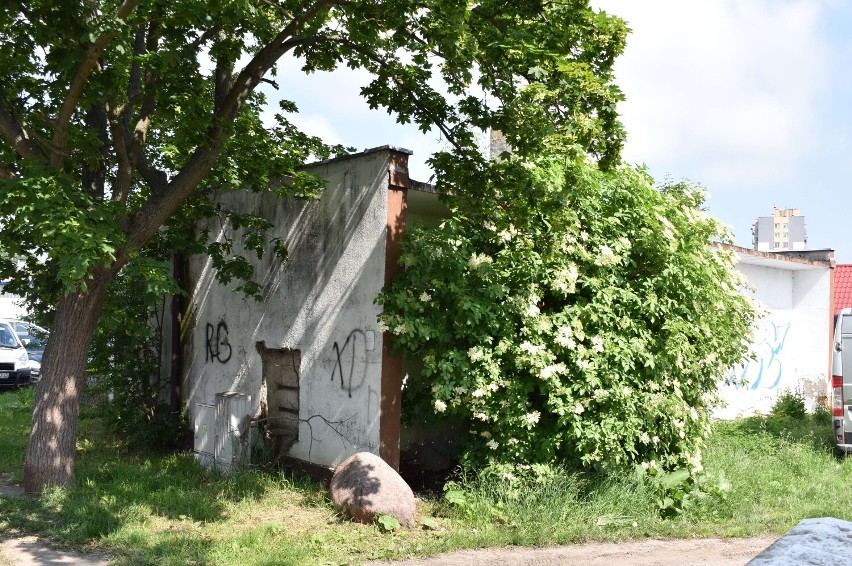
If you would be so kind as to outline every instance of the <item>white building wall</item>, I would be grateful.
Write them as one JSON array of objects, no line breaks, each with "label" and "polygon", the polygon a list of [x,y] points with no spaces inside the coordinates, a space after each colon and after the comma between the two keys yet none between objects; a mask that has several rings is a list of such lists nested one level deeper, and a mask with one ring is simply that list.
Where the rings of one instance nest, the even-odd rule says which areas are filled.
[{"label": "white building wall", "polygon": [[23,299],[19,296],[4,292],[6,282],[0,282],[0,318],[11,319],[19,319],[24,317],[27,313],[23,305]]},{"label": "white building wall", "polygon": [[[263,302],[257,302],[216,281],[208,258],[201,256],[190,260],[189,281],[193,288],[184,349],[185,388],[191,423],[195,412],[215,404],[215,394],[230,391],[251,395],[250,414],[258,415],[261,401],[262,363],[256,344],[263,341],[266,347],[300,350],[299,386],[299,436],[289,455],[321,465],[334,466],[356,451],[368,451],[378,454],[382,350],[382,334],[376,327],[380,308],[373,302],[384,283],[389,153],[381,150],[344,160],[335,160],[310,168],[328,182],[320,200],[307,202],[241,191],[221,194],[224,207],[265,217],[274,225],[268,236],[281,239],[290,253],[283,261],[269,250],[261,261],[249,252],[263,285]],[[209,222],[210,237],[221,239],[232,230],[219,219]]]},{"label": "white building wall", "polygon": [[784,265],[783,260],[779,260],[771,267],[740,262],[736,268],[744,274],[753,290],[753,298],[768,310],[768,316],[758,323],[751,348],[756,358],[744,365],[732,369],[731,376],[748,380],[746,386],[724,385],[720,391],[725,406],[715,412],[716,417],[726,419],[758,413],[767,414],[778,396],[786,391],[801,392],[805,397],[807,408],[812,409],[819,395],[826,395],[828,384],[828,358],[831,293],[831,269],[827,266],[804,266],[800,264]]}]

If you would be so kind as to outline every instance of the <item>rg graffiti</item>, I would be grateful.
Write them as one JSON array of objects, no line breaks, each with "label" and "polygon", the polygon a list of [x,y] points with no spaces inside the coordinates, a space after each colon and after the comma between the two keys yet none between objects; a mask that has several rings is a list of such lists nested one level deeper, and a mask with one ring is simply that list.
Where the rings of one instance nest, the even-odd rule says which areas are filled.
[{"label": "rg graffiti", "polygon": [[206,328],[206,362],[217,361],[223,364],[227,363],[232,357],[232,349],[228,339],[228,327],[223,319],[214,327],[212,323],[207,323]]}]

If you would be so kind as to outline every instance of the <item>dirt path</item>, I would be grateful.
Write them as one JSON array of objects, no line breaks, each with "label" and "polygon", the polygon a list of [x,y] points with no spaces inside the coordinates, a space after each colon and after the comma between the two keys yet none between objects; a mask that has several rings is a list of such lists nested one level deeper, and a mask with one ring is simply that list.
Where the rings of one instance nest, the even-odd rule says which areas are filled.
[{"label": "dirt path", "polygon": [[[555,566],[559,565],[598,566],[742,566],[772,543],[776,537],[736,539],[650,540],[622,543],[595,543],[534,549],[524,548],[503,548],[457,551],[430,558],[397,562],[369,562],[373,566],[387,565],[400,566]],[[21,537],[0,541],[0,564],[12,566],[70,565],[89,566],[108,566],[108,557],[51,550],[35,537]]]},{"label": "dirt path", "polygon": [[389,565],[398,566],[555,566],[560,565],[593,566],[743,566],[776,540],[776,536],[742,539],[721,539],[649,540],[619,543],[593,543],[533,549],[517,547],[460,551],[448,553],[426,559],[419,559],[400,562],[369,562],[371,566]]},{"label": "dirt path", "polygon": [[33,536],[11,538],[0,541],[0,564],[7,566],[28,566],[59,565],[94,566],[107,566],[109,562],[108,558],[104,556],[64,551],[53,550],[37,538]]}]

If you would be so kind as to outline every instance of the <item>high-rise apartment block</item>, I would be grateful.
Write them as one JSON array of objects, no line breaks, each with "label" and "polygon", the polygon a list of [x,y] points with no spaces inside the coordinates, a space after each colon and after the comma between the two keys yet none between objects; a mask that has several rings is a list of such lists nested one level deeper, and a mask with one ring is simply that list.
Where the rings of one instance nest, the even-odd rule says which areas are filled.
[{"label": "high-rise apartment block", "polygon": [[807,235],[805,227],[805,218],[800,213],[799,209],[783,209],[774,208],[772,216],[760,217],[755,220],[752,229],[754,250],[771,252],[805,250],[807,246]]}]

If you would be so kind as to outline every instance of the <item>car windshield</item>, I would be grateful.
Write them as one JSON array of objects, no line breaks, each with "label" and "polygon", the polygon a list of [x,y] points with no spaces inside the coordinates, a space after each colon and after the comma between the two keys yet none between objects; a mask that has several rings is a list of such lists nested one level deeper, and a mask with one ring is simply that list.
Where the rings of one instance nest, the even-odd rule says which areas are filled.
[{"label": "car windshield", "polygon": [[34,350],[36,351],[44,349],[44,343],[37,338],[29,335],[19,336],[19,337],[24,344],[27,350]]},{"label": "car windshield", "polygon": [[5,324],[0,324],[0,347],[5,348],[10,348],[15,349],[21,347],[21,345],[15,333],[9,325],[4,323]]},{"label": "car windshield", "polygon": [[28,351],[43,351],[45,347],[45,342],[48,332],[44,329],[36,325],[22,321],[10,321],[15,326],[16,332],[20,340]]}]

